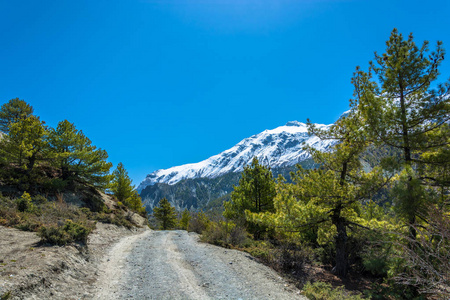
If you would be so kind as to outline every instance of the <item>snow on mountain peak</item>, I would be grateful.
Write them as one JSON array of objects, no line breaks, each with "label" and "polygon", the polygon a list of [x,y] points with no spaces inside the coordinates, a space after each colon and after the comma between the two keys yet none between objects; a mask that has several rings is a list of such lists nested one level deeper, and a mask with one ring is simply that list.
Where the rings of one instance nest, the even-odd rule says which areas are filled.
[{"label": "snow on mountain peak", "polygon": [[306,126],[306,124],[298,121],[291,121],[287,122],[285,126],[291,126],[302,127]]},{"label": "snow on mountain peak", "polygon": [[[161,183],[174,184],[184,179],[204,177],[213,178],[231,172],[238,172],[242,171],[244,166],[251,163],[252,158],[255,156],[265,163],[274,168],[294,165],[310,157],[310,155],[302,149],[305,144],[310,145],[318,149],[326,150],[335,142],[330,140],[321,141],[318,137],[309,135],[306,124],[298,121],[290,121],[285,125],[270,130],[266,130],[243,140],[231,148],[219,154],[197,163],[188,164],[155,171],[150,174],[142,181],[138,187],[139,192],[143,190],[146,186]],[[315,124],[318,128],[327,129],[330,125]]]}]

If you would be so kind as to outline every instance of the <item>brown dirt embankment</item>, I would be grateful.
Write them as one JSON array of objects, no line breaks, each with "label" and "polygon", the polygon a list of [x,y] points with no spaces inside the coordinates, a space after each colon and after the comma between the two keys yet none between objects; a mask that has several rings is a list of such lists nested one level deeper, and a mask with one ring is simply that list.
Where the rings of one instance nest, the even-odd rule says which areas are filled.
[{"label": "brown dirt embankment", "polygon": [[0,226],[0,297],[11,292],[11,299],[92,299],[95,293],[94,285],[98,277],[98,268],[102,259],[114,244],[123,238],[140,233],[148,229],[143,228],[130,230],[110,224],[97,223],[96,228],[89,238],[86,248],[78,245],[60,246],[51,246],[39,244],[40,239],[35,233],[22,231],[15,229]]}]

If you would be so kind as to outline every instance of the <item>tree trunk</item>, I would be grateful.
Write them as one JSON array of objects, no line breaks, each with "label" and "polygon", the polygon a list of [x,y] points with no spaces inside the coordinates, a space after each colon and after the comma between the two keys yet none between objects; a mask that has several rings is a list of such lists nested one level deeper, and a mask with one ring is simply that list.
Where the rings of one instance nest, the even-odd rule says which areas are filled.
[{"label": "tree trunk", "polygon": [[410,237],[412,240],[416,240],[417,238],[417,232],[415,226],[416,220],[416,216],[414,215],[410,217],[409,222],[409,233]]},{"label": "tree trunk", "polygon": [[333,223],[337,229],[337,235],[335,239],[336,250],[336,254],[335,261],[336,264],[332,271],[335,274],[340,277],[346,277],[348,270],[348,254],[346,250],[347,240],[348,239],[346,229],[345,218],[344,218],[337,215],[333,217]]},{"label": "tree trunk", "polygon": [[69,171],[67,166],[62,166],[61,169],[61,175],[63,180],[67,180],[69,177]]},{"label": "tree trunk", "polygon": [[[402,128],[403,146],[405,163],[410,166],[412,162],[411,151],[408,129],[407,124],[407,113],[403,88],[401,81],[400,82],[400,94],[401,114]],[[417,238],[417,233],[415,228],[416,216],[414,211],[412,216],[410,216],[408,221],[410,238],[414,240]],[[412,179],[410,176],[407,185],[407,191],[409,200],[413,206],[417,200],[413,194],[412,189],[411,183]]]},{"label": "tree trunk", "polygon": [[30,175],[34,167],[36,160],[36,153],[34,153],[30,156],[27,166],[27,175]]},{"label": "tree trunk", "polygon": [[411,151],[410,146],[408,129],[407,122],[407,112],[405,100],[403,90],[402,84],[400,84],[400,102],[401,114],[402,130],[403,146],[405,163],[410,164],[412,160],[411,155]]}]

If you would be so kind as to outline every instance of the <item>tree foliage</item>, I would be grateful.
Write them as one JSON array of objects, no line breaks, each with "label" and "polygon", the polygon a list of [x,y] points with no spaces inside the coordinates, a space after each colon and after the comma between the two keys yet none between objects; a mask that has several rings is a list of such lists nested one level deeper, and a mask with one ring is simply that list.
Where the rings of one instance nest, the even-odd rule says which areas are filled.
[{"label": "tree foliage", "polygon": [[160,224],[161,229],[166,230],[171,229],[175,227],[177,223],[177,214],[175,208],[169,202],[166,198],[162,198],[158,204],[158,206],[154,207],[153,212],[153,216],[157,219]]},{"label": "tree foliage", "polygon": [[110,188],[117,200],[136,212],[143,213],[145,212],[141,199],[132,182],[128,175],[128,173],[121,162],[120,162],[117,167],[113,174],[113,179]]},{"label": "tree foliage", "polygon": [[22,185],[29,184],[32,180],[37,163],[45,161],[46,158],[47,142],[45,138],[47,130],[43,122],[40,121],[38,117],[32,115],[24,119],[20,119],[16,122],[9,124],[9,133],[0,139],[0,161],[2,165],[2,176],[6,182]]},{"label": "tree foliage", "polygon": [[414,238],[416,234],[414,227],[416,223],[416,217],[423,212],[424,196],[427,192],[424,187],[426,181],[442,185],[446,180],[441,177],[439,171],[431,176],[423,174],[421,170],[432,169],[446,169],[444,178],[448,178],[448,167],[443,167],[449,164],[448,146],[450,142],[448,124],[450,118],[449,83],[441,84],[434,88],[439,73],[438,69],[444,58],[445,51],[442,46],[442,42],[437,42],[436,49],[430,53],[427,40],[419,48],[414,41],[412,33],[406,40],[395,28],[386,44],[386,52],[381,55],[375,54],[375,61],[370,63],[369,72],[364,72],[358,68],[352,81],[355,87],[355,91],[358,95],[358,108],[365,121],[367,131],[374,142],[379,145],[386,145],[402,150],[402,155],[398,157],[390,157],[383,165],[402,172],[398,179],[398,184],[393,194],[401,213],[411,228],[411,234]]},{"label": "tree foliage", "polygon": [[108,186],[111,179],[109,172],[112,163],[107,162],[108,155],[106,151],[98,148],[80,131],[76,129],[75,125],[65,120],[59,123],[57,128],[50,128],[38,117],[33,114],[33,107],[24,101],[16,98],[2,105],[0,112],[0,126],[5,133],[0,138],[0,176],[3,184],[14,186],[23,191],[61,190],[69,186],[81,185],[104,189]]},{"label": "tree foliage", "polygon": [[108,157],[107,151],[98,148],[92,144],[91,140],[84,135],[82,131],[77,130],[74,124],[65,120],[58,123],[57,129],[51,129],[48,137],[51,151],[54,157],[52,158],[53,164],[60,172],[60,177],[65,181],[70,183],[75,181],[84,184],[88,184],[101,189],[105,189],[108,185],[111,179],[109,172],[112,164],[106,161]]},{"label": "tree foliage", "polygon": [[[448,258],[446,229],[444,225],[449,213],[450,120],[450,83],[436,84],[439,73],[438,68],[444,58],[442,43],[438,42],[435,50],[429,54],[427,41],[420,47],[415,46],[412,34],[406,39],[395,29],[386,44],[386,53],[381,55],[375,54],[375,62],[371,62],[368,73],[357,68],[352,80],[355,89],[348,114],[326,129],[316,127],[309,122],[309,132],[323,139],[334,139],[337,143],[328,151],[323,152],[310,147],[306,148],[320,168],[306,170],[301,168],[291,176],[292,182],[286,182],[281,177],[277,184],[273,212],[258,213],[247,211],[247,220],[271,226],[283,237],[292,242],[299,238],[303,242],[323,250],[331,244],[334,255],[334,272],[344,277],[349,267],[349,251],[356,238],[362,241],[372,240],[357,252],[365,268],[377,276],[388,276],[391,280],[401,273],[404,284],[409,285],[408,297],[418,296],[417,290],[429,291],[425,281],[433,282],[432,290],[447,289],[447,281],[440,275],[447,271],[444,265]],[[383,197],[384,208],[377,205],[377,201]],[[371,159],[366,159],[369,151],[377,155]],[[364,235],[359,233],[363,228],[370,230]],[[430,206],[435,213],[429,215]]]},{"label": "tree foliage", "polygon": [[186,209],[184,209],[181,215],[181,217],[179,221],[179,227],[184,230],[188,230],[190,221],[192,217],[191,216],[190,212]]},{"label": "tree foliage", "polygon": [[253,222],[249,222],[245,217],[245,212],[258,213],[269,211],[272,212],[274,208],[273,200],[276,194],[275,186],[275,182],[270,168],[260,164],[257,157],[254,157],[251,164],[244,167],[241,179],[239,181],[239,185],[235,186],[233,191],[231,194],[231,201],[224,203],[225,210],[224,215],[226,218],[235,220],[237,223],[244,224],[249,232],[258,236],[265,229]]},{"label": "tree foliage", "polygon": [[308,123],[310,133],[316,135],[322,139],[333,139],[339,141],[331,151],[323,152],[308,146],[304,147],[311,154],[315,162],[321,166],[320,168],[307,170],[300,167],[296,173],[291,175],[292,183],[279,182],[277,188],[278,193],[275,199],[275,212],[269,212],[261,215],[255,214],[248,214],[252,219],[274,227],[281,233],[300,232],[314,244],[334,241],[336,250],[335,265],[334,272],[341,276],[346,276],[348,268],[348,260],[347,245],[348,237],[347,228],[361,227],[368,224],[359,216],[359,209],[362,202],[372,196],[385,182],[380,167],[369,173],[363,171],[360,161],[360,156],[367,145],[364,134],[361,129],[359,115],[353,111],[347,116],[339,120],[332,126],[326,130],[317,128],[312,124]]},{"label": "tree foliage", "polygon": [[17,210],[21,212],[26,212],[33,211],[34,207],[30,194],[29,194],[26,192],[25,191],[19,199],[17,199]]},{"label": "tree foliage", "polygon": [[12,124],[29,117],[33,114],[33,107],[24,101],[18,98],[14,98],[9,101],[1,106],[0,111],[0,131],[5,132],[3,133],[8,133],[11,125]]}]

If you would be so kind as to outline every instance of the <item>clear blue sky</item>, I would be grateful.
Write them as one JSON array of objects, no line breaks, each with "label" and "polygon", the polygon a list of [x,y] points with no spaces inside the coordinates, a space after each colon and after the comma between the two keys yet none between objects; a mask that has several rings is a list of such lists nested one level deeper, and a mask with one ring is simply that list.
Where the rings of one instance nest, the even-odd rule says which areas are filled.
[{"label": "clear blue sky", "polygon": [[[97,146],[107,150],[113,163],[123,162],[136,185],[149,173],[157,169],[200,161],[231,147],[245,137],[282,125],[291,120],[305,121],[307,117],[317,123],[332,123],[347,108],[353,89],[349,81],[357,64],[366,68],[375,51],[382,52],[392,29],[396,27],[405,35],[414,32],[417,41],[429,40],[433,46],[439,39],[450,52],[450,1],[286,0],[231,0],[65,1],[5,0],[0,2],[0,105],[17,96],[35,106],[35,113],[51,126],[64,119],[74,122]],[[440,82],[450,77],[450,53],[441,70]]]}]

